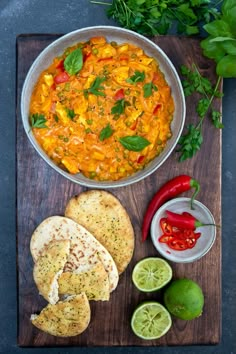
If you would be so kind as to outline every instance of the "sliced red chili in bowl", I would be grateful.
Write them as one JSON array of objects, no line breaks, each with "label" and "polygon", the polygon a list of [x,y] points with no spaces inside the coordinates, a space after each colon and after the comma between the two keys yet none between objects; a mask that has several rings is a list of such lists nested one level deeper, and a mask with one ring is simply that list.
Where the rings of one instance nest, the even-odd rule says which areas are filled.
[{"label": "sliced red chili in bowl", "polygon": [[173,233],[172,228],[172,226],[171,225],[167,223],[167,219],[165,218],[161,218],[160,221],[160,225],[162,230],[165,235],[171,235]]},{"label": "sliced red chili in bowl", "polygon": [[174,238],[174,236],[162,234],[164,235],[160,236],[158,240],[160,241],[158,242],[164,243],[168,243],[168,242],[173,240]]},{"label": "sliced red chili in bowl", "polygon": [[181,251],[186,250],[188,248],[185,241],[184,240],[176,239],[174,240],[172,240],[167,243],[167,244],[170,248],[174,250]]}]

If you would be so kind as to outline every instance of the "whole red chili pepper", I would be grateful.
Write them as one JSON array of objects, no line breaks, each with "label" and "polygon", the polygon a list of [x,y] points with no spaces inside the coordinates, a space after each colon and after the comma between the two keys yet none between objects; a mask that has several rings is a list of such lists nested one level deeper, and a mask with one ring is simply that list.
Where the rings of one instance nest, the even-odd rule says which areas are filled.
[{"label": "whole red chili pepper", "polygon": [[172,226],[178,227],[179,228],[195,230],[198,227],[212,225],[214,224],[204,224],[198,220],[192,215],[188,213],[179,214],[166,210],[167,218],[167,222]]},{"label": "whole red chili pepper", "polygon": [[181,175],[176,177],[169,181],[160,188],[154,196],[149,205],[144,216],[144,219],[142,227],[142,241],[145,241],[148,235],[149,230],[152,219],[154,215],[158,208],[168,200],[178,195],[179,194],[189,190],[192,188],[196,188],[191,199],[191,207],[193,210],[193,202],[195,197],[200,190],[200,186],[198,182],[194,179],[187,175]]}]

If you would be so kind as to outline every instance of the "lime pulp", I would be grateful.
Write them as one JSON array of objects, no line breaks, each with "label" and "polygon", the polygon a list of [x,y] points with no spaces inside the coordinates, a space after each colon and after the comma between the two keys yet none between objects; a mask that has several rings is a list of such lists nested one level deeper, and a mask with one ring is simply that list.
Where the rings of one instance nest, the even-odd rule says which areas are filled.
[{"label": "lime pulp", "polygon": [[168,263],[164,260],[160,258],[154,257],[150,257],[142,260],[137,263],[134,268],[132,274],[132,279],[135,286],[141,291],[146,292],[150,292],[155,291],[163,287],[171,280],[172,276],[172,269]]},{"label": "lime pulp", "polygon": [[142,304],[137,307],[132,316],[131,321],[131,327],[134,333],[139,337],[145,340],[152,340],[157,339],[161,337],[166,334],[171,327],[172,323],[171,317],[168,311],[161,304],[157,302],[149,301]]}]

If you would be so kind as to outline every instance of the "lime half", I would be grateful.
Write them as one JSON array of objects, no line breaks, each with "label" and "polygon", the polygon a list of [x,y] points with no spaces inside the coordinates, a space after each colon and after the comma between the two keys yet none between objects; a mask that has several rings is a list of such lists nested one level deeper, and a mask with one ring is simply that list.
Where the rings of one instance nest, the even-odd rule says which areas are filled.
[{"label": "lime half", "polygon": [[150,302],[152,301],[143,303],[137,307],[132,316],[131,323],[131,327],[134,333],[139,337],[146,340],[150,340],[157,339],[167,333],[170,328],[172,324],[171,316],[167,310],[160,303],[156,302]]},{"label": "lime half", "polygon": [[168,263],[164,260],[160,258],[154,257],[149,257],[151,258],[146,258],[138,262],[135,266],[133,270],[132,277],[133,282],[137,288],[141,291],[146,292],[150,292],[155,291],[163,287],[171,280],[172,276],[172,269]]}]

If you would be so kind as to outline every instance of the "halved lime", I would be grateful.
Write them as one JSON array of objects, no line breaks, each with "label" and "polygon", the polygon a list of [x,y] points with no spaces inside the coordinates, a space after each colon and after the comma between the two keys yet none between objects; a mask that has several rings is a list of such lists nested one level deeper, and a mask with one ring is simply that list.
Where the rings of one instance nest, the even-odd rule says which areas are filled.
[{"label": "halved lime", "polygon": [[163,287],[171,280],[172,276],[172,269],[168,263],[164,260],[160,258],[154,257],[150,257],[142,260],[137,263],[134,268],[132,274],[132,278],[133,282],[137,288],[141,291],[146,292],[150,292],[155,291]]},{"label": "halved lime", "polygon": [[170,328],[172,324],[171,316],[167,310],[161,304],[157,302],[150,301],[141,304],[137,307],[132,316],[131,323],[131,327],[134,333],[139,337],[146,340],[150,340],[157,339],[167,333]]}]

